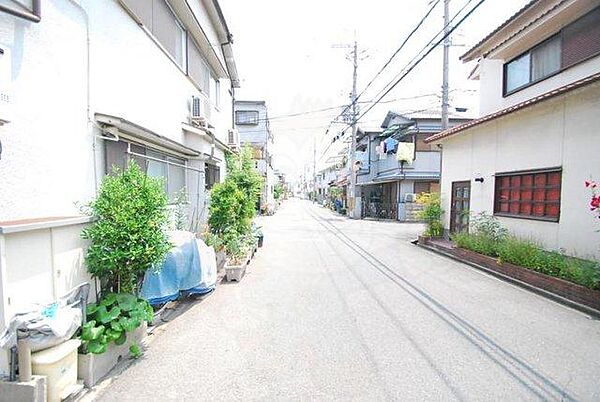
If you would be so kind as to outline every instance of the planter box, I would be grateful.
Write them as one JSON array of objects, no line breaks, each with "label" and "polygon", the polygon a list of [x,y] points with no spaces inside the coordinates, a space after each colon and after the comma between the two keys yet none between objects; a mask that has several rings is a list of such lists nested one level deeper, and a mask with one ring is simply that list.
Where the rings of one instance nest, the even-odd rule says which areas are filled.
[{"label": "planter box", "polygon": [[228,261],[225,266],[226,276],[228,282],[234,281],[239,282],[243,277],[246,272],[249,272],[248,267],[249,262],[252,256],[247,256],[242,264],[234,265],[230,265],[230,262]]},{"label": "planter box", "polygon": [[146,337],[147,325],[144,321],[141,326],[127,334],[127,341],[122,345],[118,345],[111,343],[108,347],[106,352],[101,354],[93,354],[91,353],[78,355],[78,378],[82,380],[85,386],[89,388],[93,387],[97,382],[105,376],[123,359],[129,357],[129,347],[133,344],[139,342]]},{"label": "planter box", "polygon": [[517,280],[575,303],[596,310],[597,314],[600,314],[600,291],[587,288],[583,286],[567,281],[563,279],[554,277],[525,268],[504,262],[500,263],[494,258],[490,257],[468,250],[459,248],[455,248],[451,252],[460,259],[482,266],[487,269]]}]

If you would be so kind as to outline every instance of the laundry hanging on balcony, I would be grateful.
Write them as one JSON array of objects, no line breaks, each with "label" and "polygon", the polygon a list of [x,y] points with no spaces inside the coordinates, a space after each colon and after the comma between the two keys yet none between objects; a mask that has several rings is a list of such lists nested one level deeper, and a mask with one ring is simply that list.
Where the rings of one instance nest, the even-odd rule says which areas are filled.
[{"label": "laundry hanging on balcony", "polygon": [[383,141],[385,145],[385,151],[387,154],[391,154],[396,152],[399,141],[392,137],[388,137]]},{"label": "laundry hanging on balcony", "polygon": [[415,158],[415,144],[412,142],[399,142],[397,150],[397,159],[399,162],[403,162],[408,164],[412,164]]}]

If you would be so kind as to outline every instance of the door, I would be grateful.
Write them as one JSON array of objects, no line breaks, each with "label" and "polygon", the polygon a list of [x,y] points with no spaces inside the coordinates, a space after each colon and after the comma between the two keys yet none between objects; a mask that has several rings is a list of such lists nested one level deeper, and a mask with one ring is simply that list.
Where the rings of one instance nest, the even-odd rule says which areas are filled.
[{"label": "door", "polygon": [[451,210],[450,221],[450,231],[453,233],[465,231],[468,231],[470,203],[470,181],[462,181],[460,182],[453,182],[452,185]]}]

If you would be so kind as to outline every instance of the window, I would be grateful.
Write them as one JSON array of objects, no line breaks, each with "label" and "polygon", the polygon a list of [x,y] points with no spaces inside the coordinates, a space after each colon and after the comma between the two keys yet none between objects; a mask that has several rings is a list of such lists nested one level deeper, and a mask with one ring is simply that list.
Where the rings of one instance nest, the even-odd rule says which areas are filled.
[{"label": "window", "polygon": [[540,170],[525,172],[503,173],[496,174],[495,185],[495,200],[494,213],[499,215],[555,221],[559,221],[560,209],[561,177],[563,172],[559,167],[554,169]]},{"label": "window", "polygon": [[201,52],[197,44],[193,41],[191,37],[188,37],[188,47],[189,53],[188,70],[188,74],[200,89],[206,96],[209,96],[210,86],[210,69]]},{"label": "window", "polygon": [[210,98],[211,100],[213,105],[218,108],[220,105],[220,82],[216,77],[212,76],[211,75],[211,79]]},{"label": "window", "polygon": [[504,96],[544,79],[555,73],[600,54],[600,6],[563,28],[560,32],[504,65]]},{"label": "window", "polygon": [[505,65],[505,94],[513,92],[524,87],[531,83],[536,82],[560,70],[561,66],[561,47],[560,36],[557,35],[537,46],[528,52],[511,61]]},{"label": "window", "polygon": [[258,125],[259,113],[258,111],[236,111],[235,114],[235,118],[236,124],[241,125]]},{"label": "window", "polygon": [[186,71],[187,55],[187,43],[185,30],[165,0],[123,0],[127,6],[147,28],[164,48],[179,66],[182,70]]},{"label": "window", "polygon": [[[177,195],[182,189],[186,188],[186,160],[168,155],[139,144],[128,143],[123,141],[105,141],[105,170],[106,174],[111,174],[115,166],[121,169],[126,167],[130,160],[135,160],[140,167],[148,176],[162,178],[164,179],[164,189],[167,193],[170,201],[174,201]],[[131,153],[127,153],[130,146]]]},{"label": "window", "polygon": [[220,169],[218,166],[206,163],[205,166],[205,179],[206,189],[211,189],[214,185],[215,184],[220,182]]},{"label": "window", "polygon": [[563,49],[562,58],[562,63],[563,67],[568,67],[580,62],[600,53],[600,7],[597,8],[566,27],[562,30],[562,45]]}]

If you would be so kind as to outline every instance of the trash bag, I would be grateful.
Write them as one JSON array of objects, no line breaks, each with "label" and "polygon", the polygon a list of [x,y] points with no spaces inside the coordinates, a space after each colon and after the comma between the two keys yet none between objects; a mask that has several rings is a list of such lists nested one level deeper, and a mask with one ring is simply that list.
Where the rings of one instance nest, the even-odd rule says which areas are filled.
[{"label": "trash bag", "polygon": [[71,338],[82,324],[85,316],[85,309],[91,284],[86,282],[76,287],[53,303],[41,306],[37,306],[27,311],[18,313],[12,317],[8,327],[0,337],[0,348],[9,349],[17,344],[17,340],[24,340],[33,352],[43,350],[57,345]]}]

